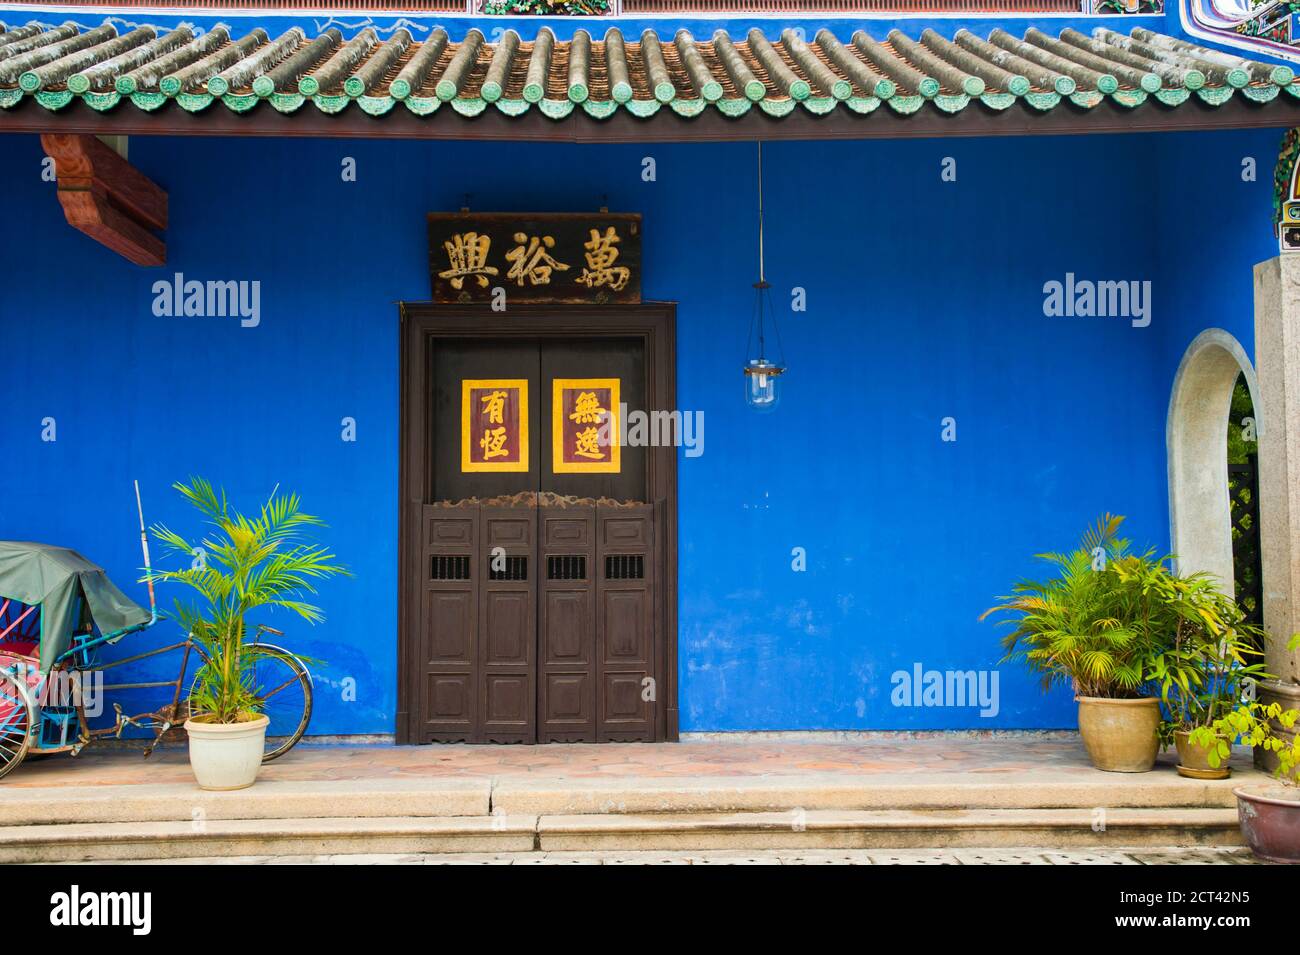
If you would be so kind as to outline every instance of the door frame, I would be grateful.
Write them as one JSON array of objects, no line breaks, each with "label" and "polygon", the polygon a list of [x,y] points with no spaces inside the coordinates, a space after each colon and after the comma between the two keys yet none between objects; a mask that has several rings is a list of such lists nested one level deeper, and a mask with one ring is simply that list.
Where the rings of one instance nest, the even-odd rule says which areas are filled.
[{"label": "door frame", "polygon": [[[644,358],[647,409],[676,409],[676,302],[647,302],[636,305],[514,305],[504,314],[486,305],[446,305],[427,302],[399,302],[400,425],[397,707],[395,737],[399,744],[420,742],[417,669],[413,664],[416,630],[413,616],[419,605],[415,582],[419,566],[420,522],[429,487],[429,417],[432,392],[428,380],[435,339],[619,339],[640,341]],[[658,618],[664,623],[655,637],[661,685],[655,704],[655,739],[675,741],[679,738],[677,594],[677,459],[676,447],[649,447],[646,456],[646,502],[664,501],[662,525]]]}]

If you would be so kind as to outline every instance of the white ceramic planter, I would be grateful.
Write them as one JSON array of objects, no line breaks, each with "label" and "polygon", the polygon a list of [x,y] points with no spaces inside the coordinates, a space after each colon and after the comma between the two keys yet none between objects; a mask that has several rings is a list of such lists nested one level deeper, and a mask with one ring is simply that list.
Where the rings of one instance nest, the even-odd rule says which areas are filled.
[{"label": "white ceramic planter", "polygon": [[188,721],[184,724],[189,738],[189,757],[192,770],[201,789],[221,791],[243,789],[252,785],[261,766],[265,745],[265,735],[269,720],[265,715],[253,721],[230,724],[219,724]]}]

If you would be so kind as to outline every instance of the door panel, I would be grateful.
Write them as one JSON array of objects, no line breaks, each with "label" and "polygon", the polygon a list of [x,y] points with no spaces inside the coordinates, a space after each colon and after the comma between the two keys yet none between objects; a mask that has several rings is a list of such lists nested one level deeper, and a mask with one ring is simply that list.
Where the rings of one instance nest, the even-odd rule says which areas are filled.
[{"label": "door panel", "polygon": [[472,740],[478,731],[478,604],[473,573],[479,517],[478,509],[424,507],[424,536],[420,586],[423,642],[421,658],[423,673],[421,706],[423,739]]},{"label": "door panel", "polygon": [[542,531],[542,561],[546,577],[542,584],[542,611],[539,634],[540,699],[539,704],[539,741],[596,741],[595,639],[595,600],[591,577],[595,561],[595,511],[594,507],[539,508]]},{"label": "door panel", "polygon": [[539,448],[545,446],[545,452],[539,455],[540,475],[540,490],[593,499],[604,497],[622,501],[646,501],[647,459],[645,447],[621,447],[620,452],[620,470],[616,473],[555,473],[551,451],[553,430],[553,384],[556,379],[615,379],[619,381],[621,402],[629,409],[644,409],[646,405],[643,349],[639,342],[614,340],[586,342],[543,342],[540,347],[540,375],[543,397],[539,402]]},{"label": "door panel", "polygon": [[647,504],[630,507],[601,507],[596,510],[599,532],[597,554],[597,700],[598,740],[654,740],[654,701],[659,691],[655,665],[653,596],[656,556],[653,545],[654,529],[653,508]]},{"label": "door panel", "polygon": [[482,507],[481,511],[482,545],[478,557],[482,573],[480,589],[482,603],[479,658],[483,692],[483,739],[495,742],[531,742],[535,740],[535,663],[537,590],[535,585],[536,537],[536,509],[531,507]]},{"label": "door panel", "polygon": [[[431,475],[430,501],[456,502],[474,497],[488,498],[538,490],[539,484],[538,458],[543,449],[539,443],[539,346],[537,342],[491,342],[471,340],[438,340],[433,347],[431,383],[432,398]],[[468,380],[527,380],[527,414],[523,416],[529,443],[527,469],[520,471],[463,471],[462,466],[462,431],[466,412],[462,384]]]}]

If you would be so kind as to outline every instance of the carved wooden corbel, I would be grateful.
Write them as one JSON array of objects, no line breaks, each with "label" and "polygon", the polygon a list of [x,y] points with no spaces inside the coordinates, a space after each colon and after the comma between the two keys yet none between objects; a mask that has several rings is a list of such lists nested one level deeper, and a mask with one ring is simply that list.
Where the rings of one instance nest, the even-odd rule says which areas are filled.
[{"label": "carved wooden corbel", "polygon": [[166,229],[168,201],[166,192],[97,138],[89,135],[42,134],[41,141],[46,154],[54,159],[58,197],[69,224],[136,264],[144,266],[161,266],[166,262],[165,241],[154,233]]}]

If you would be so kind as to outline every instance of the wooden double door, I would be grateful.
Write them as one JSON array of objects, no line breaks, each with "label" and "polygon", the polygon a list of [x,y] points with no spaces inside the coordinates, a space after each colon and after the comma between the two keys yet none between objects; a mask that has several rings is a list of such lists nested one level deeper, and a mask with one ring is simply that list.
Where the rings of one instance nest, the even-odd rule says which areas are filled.
[{"label": "wooden double door", "polygon": [[[665,703],[676,688],[663,678],[667,662],[667,594],[670,501],[654,465],[663,461],[660,451],[618,441],[621,414],[646,407],[652,382],[644,337],[552,335],[517,337],[429,336],[423,355],[423,395],[412,396],[422,409],[406,430],[421,429],[427,455],[414,461],[404,458],[404,471],[424,469],[416,520],[405,524],[409,557],[404,601],[406,714],[406,742],[499,742],[503,743],[645,741],[673,738]],[[581,443],[596,424],[607,428],[602,444]],[[610,460],[610,434],[618,445],[617,461]]]},{"label": "wooden double door", "polygon": [[653,505],[593,506],[468,505],[427,506],[425,552],[429,572],[422,600],[425,739],[433,741],[506,742],[586,742],[654,739],[657,680],[655,661],[655,515]]}]

